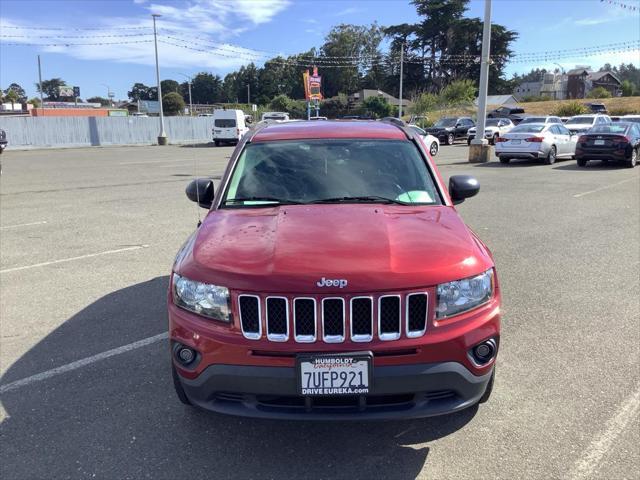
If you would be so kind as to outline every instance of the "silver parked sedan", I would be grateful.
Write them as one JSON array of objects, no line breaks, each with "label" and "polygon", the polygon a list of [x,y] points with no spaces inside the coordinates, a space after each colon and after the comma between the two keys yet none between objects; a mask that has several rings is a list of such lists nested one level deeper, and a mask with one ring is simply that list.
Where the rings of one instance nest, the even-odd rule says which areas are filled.
[{"label": "silver parked sedan", "polygon": [[509,132],[497,139],[495,146],[495,153],[502,163],[509,163],[511,159],[541,159],[547,164],[552,164],[559,158],[574,158],[577,135],[572,135],[570,131],[561,124],[551,123],[529,123],[518,125]]}]

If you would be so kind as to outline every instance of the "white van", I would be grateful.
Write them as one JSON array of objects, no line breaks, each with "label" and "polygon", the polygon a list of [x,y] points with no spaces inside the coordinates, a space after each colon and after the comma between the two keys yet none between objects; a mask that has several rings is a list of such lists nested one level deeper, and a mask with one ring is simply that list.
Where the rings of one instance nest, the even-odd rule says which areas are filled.
[{"label": "white van", "polygon": [[245,121],[245,115],[243,111],[238,109],[234,110],[217,109],[213,111],[214,124],[212,132],[213,141],[217,147],[222,143],[237,143],[248,130]]},{"label": "white van", "polygon": [[284,112],[265,112],[262,116],[262,121],[273,121],[280,122],[289,121],[290,117],[288,113]]}]

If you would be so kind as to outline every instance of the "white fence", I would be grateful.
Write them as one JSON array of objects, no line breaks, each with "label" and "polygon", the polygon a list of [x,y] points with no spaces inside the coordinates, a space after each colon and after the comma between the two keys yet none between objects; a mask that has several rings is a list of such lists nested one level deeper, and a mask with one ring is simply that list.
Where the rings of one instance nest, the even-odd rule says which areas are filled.
[{"label": "white fence", "polygon": [[[0,128],[5,130],[9,144],[9,149],[101,146],[116,145],[145,145],[156,144],[160,130],[159,117],[0,117]],[[211,141],[212,117],[165,117],[165,130],[170,143],[194,143]]]}]

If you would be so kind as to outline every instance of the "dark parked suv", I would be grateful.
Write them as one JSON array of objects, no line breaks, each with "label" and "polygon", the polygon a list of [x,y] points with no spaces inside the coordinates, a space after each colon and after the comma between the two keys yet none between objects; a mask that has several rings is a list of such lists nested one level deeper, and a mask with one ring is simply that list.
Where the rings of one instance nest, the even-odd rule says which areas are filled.
[{"label": "dark parked suv", "polygon": [[469,128],[474,127],[475,123],[470,117],[443,117],[436,122],[433,127],[425,129],[427,133],[437,137],[440,141],[448,145],[452,145],[456,139],[467,139]]}]

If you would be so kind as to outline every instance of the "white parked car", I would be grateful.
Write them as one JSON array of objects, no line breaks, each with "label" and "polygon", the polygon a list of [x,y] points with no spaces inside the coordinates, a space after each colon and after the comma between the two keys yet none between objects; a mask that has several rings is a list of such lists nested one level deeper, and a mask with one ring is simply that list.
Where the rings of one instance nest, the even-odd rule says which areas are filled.
[{"label": "white parked car", "polygon": [[[486,118],[485,133],[484,137],[492,144],[495,144],[495,139],[508,132],[515,127],[515,126],[511,120],[507,118]],[[468,129],[468,135],[467,144],[470,145],[472,140],[476,137],[477,125]]]},{"label": "white parked car", "polygon": [[572,134],[584,133],[597,125],[602,125],[612,123],[611,119],[608,115],[600,114],[582,114],[584,115],[579,115],[569,118],[564,126],[570,130]]},{"label": "white parked car", "polygon": [[438,154],[440,144],[438,138],[434,136],[429,134],[424,130],[416,125],[409,125],[407,126],[413,130],[421,136],[423,141],[427,147],[431,156],[434,156]]},{"label": "white parked car", "polygon": [[622,116],[619,121],[625,122],[629,122],[640,123],[640,115],[636,114],[629,114]]},{"label": "white parked car", "polygon": [[519,124],[536,123],[555,123],[562,124],[563,120],[557,116],[531,116],[523,119]]},{"label": "white parked car", "polygon": [[547,164],[553,164],[559,158],[570,158],[574,156],[578,135],[573,135],[563,124],[537,123],[521,124],[515,127],[509,132],[498,138],[495,145],[495,155],[499,158],[501,163],[509,163],[511,159],[541,159]]},{"label": "white parked car", "polygon": [[245,122],[245,115],[243,111],[238,109],[216,109],[213,113],[214,125],[212,131],[213,141],[217,147],[222,143],[235,143],[239,142],[243,135],[249,130]]},{"label": "white parked car", "polygon": [[288,113],[284,112],[265,112],[262,116],[262,121],[271,121],[280,122],[289,121],[290,117]]}]

